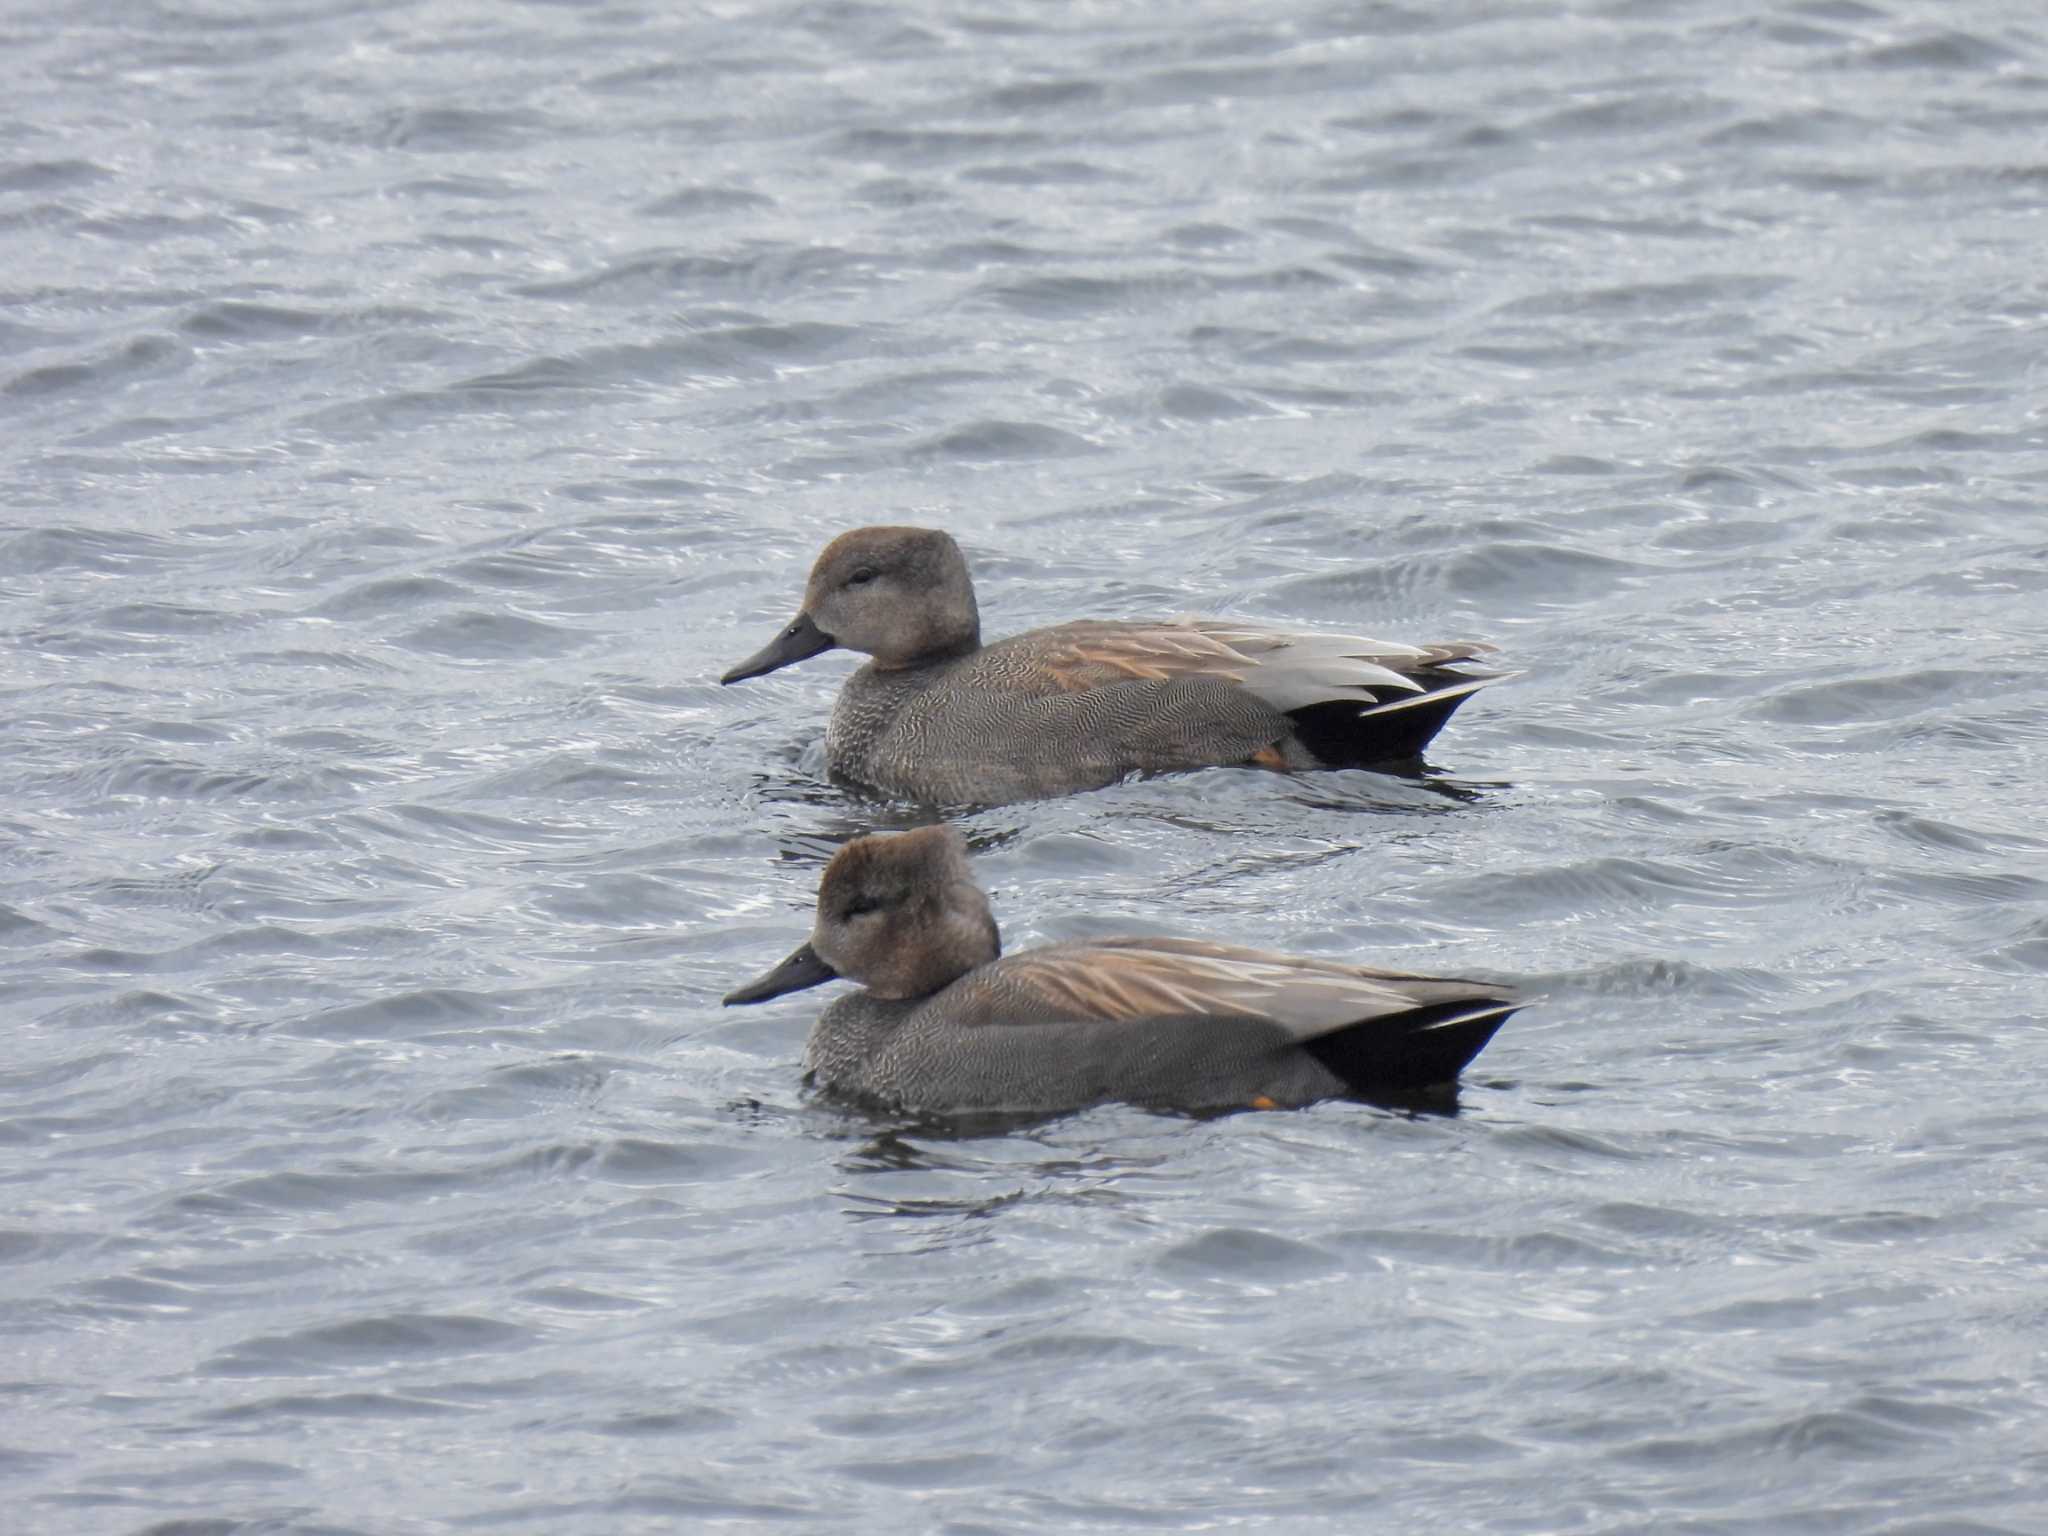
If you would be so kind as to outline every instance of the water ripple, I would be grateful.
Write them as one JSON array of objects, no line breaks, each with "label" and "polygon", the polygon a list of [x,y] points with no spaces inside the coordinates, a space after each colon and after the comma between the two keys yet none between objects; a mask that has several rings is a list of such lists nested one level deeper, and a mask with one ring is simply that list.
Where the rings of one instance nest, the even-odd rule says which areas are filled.
[{"label": "water ripple", "polygon": [[[1903,0],[1485,7],[1346,0],[1144,8],[387,6],[324,0],[294,7],[49,7],[0,49],[0,310],[0,977],[9,1415],[0,1480],[23,1528],[218,1531],[735,1526],[958,1531],[1386,1527],[2013,1532],[2040,1529],[2039,1204],[2044,706],[2040,219],[2043,41],[2028,17]],[[990,636],[1084,615],[1240,614],[1406,639],[1486,639],[1517,677],[1461,709],[1419,774],[1172,776],[962,820],[1010,947],[1116,932],[1181,933],[1514,983],[1537,995],[1446,1099],[1192,1120],[1112,1106],[1049,1121],[916,1123],[820,1105],[801,1086],[804,1035],[831,987],[744,1012],[716,1000],[800,938],[823,860],[852,836],[930,819],[832,786],[819,743],[847,655],[721,690],[715,678],[790,617],[819,543],[870,521],[947,525],[968,550]]]}]

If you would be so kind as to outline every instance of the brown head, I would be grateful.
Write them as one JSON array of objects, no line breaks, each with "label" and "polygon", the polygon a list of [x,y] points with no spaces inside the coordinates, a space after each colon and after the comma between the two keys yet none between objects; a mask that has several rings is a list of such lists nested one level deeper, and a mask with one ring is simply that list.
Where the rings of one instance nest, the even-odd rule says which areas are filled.
[{"label": "brown head", "polygon": [[925,997],[1000,955],[1000,937],[986,898],[974,880],[961,835],[951,827],[933,826],[894,836],[869,835],[850,842],[830,861],[821,879],[812,939],[771,971],[725,997],[726,1004],[758,1002],[840,976],[859,983],[879,998],[902,999]]},{"label": "brown head", "polygon": [[866,527],[842,534],[823,549],[811,569],[802,612],[773,642],[720,678],[726,684],[767,673],[836,646],[869,654],[883,668],[900,668],[965,654],[980,645],[978,612],[966,560],[955,540],[944,531],[904,527]]}]

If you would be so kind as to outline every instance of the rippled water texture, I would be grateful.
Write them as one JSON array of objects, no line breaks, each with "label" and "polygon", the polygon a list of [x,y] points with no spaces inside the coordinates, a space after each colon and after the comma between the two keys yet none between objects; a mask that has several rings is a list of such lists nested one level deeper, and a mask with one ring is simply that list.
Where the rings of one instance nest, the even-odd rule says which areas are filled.
[{"label": "rippled water texture", "polygon": [[[2048,26],[2036,4],[1656,0],[1611,4],[656,5],[82,0],[0,19],[0,1441],[0,1504],[18,1531],[207,1536],[729,1530],[2037,1533],[2048,1528],[2048,1238],[2042,989],[2048,968],[2048,396]],[[1224,611],[1415,639],[1488,638],[1527,676],[1475,699],[1438,742],[1435,781],[1220,771],[967,818],[1010,944],[1135,929],[1515,979],[1546,995],[1481,1057],[1449,1117],[1340,1105],[1198,1123],[1110,1108],[1003,1135],[848,1119],[801,1094],[800,1043],[822,993],[728,1014],[716,999],[796,941],[821,859],[852,833],[914,819],[823,783],[816,748],[844,656],[722,691],[712,680],[791,617],[808,557],[829,533],[874,520],[944,524],[968,546],[991,635],[1075,615]]]}]

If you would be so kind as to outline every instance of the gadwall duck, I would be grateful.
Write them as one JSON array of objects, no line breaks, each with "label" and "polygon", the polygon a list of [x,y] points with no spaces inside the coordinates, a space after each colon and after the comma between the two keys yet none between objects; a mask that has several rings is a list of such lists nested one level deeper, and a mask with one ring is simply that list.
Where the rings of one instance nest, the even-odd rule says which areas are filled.
[{"label": "gadwall duck", "polygon": [[1500,677],[1454,670],[1492,647],[1468,643],[1411,646],[1239,620],[1079,621],[1036,630],[983,646],[969,566],[954,539],[940,530],[871,526],[843,534],[825,547],[811,570],[801,613],[771,643],[720,678],[724,685],[759,676],[839,646],[872,657],[842,687],[825,740],[831,772],[886,794],[934,804],[1001,804],[1103,787],[1129,774],[1245,764],[1281,771],[1393,763],[1414,759],[1466,697]]},{"label": "gadwall duck", "polygon": [[999,932],[956,831],[937,825],[898,835],[867,835],[843,846],[822,874],[812,938],[777,966],[724,998],[726,1005],[756,1003],[843,976],[864,988],[827,1006],[808,1038],[807,1067],[812,1084],[838,1097],[912,1111],[1056,1113],[1110,1101],[1183,1111],[1293,1107],[1332,1097],[1405,1095],[1451,1082],[1523,1001],[1509,988],[1478,981],[1420,976],[1190,939],[1132,937],[1061,943],[1000,958]]}]

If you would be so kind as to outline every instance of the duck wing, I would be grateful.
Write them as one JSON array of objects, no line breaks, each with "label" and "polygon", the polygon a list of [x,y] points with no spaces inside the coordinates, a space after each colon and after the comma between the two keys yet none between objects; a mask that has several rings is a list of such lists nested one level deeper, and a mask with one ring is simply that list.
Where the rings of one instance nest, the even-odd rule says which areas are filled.
[{"label": "duck wing", "polygon": [[1170,1018],[1228,1017],[1266,1020],[1299,1045],[1373,1021],[1429,1010],[1432,1026],[1445,1026],[1483,1015],[1502,1015],[1522,1000],[1512,988],[1468,979],[1423,976],[1191,939],[1117,938],[1052,946],[1011,955],[974,974],[984,983],[985,1022],[1132,1022]]},{"label": "duck wing", "polygon": [[1026,635],[1044,664],[1046,677],[1061,691],[1082,692],[1122,682],[1209,678],[1240,686],[1282,713],[1338,700],[1367,706],[1469,678],[1472,674],[1442,673],[1443,667],[1487,653],[1492,648],[1475,643],[1408,645],[1345,634],[1290,629],[1252,621],[1186,617],[1150,622],[1078,621]]}]

